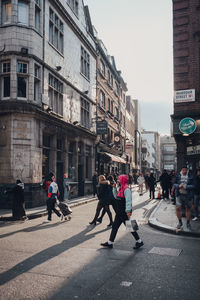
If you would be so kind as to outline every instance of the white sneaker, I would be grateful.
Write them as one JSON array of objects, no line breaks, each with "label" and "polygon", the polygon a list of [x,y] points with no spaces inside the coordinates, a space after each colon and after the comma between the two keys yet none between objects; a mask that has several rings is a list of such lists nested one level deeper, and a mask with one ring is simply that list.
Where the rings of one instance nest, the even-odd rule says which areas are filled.
[{"label": "white sneaker", "polygon": [[47,223],[51,222],[51,221],[47,219],[48,220],[44,220],[43,223]]},{"label": "white sneaker", "polygon": [[196,217],[195,217],[191,220],[196,221],[199,219]]}]

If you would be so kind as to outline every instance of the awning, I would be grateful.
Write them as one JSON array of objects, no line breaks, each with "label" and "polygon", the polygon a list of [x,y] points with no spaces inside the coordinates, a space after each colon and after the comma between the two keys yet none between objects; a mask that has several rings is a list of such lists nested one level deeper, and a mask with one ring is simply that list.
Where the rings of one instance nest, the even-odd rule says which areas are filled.
[{"label": "awning", "polygon": [[110,157],[112,161],[118,162],[124,164],[126,164],[126,161],[122,158],[118,156],[116,156],[112,154],[105,152],[101,152],[101,154],[104,154]]}]

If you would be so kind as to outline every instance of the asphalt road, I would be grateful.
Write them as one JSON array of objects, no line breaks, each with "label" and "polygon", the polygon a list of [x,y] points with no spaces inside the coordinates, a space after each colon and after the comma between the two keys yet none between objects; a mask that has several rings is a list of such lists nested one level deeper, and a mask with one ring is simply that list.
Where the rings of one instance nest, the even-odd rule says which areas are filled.
[{"label": "asphalt road", "polygon": [[200,239],[196,238],[176,236],[157,231],[147,225],[148,215],[152,208],[156,205],[156,201],[151,202],[147,200],[147,194],[140,198],[134,192],[134,216],[138,221],[140,225],[139,233],[146,244],[140,250],[132,250],[135,242],[130,234],[126,232],[122,225],[119,231],[113,249],[103,249],[99,244],[108,240],[110,231],[106,226],[109,222],[107,215],[101,224],[94,227],[88,224],[92,219],[95,212],[96,201],[73,209],[72,221],[66,222],[60,222],[55,214],[51,224],[43,224],[45,217],[22,222],[8,222],[0,224],[0,250],[1,254],[0,269],[0,299],[4,300],[13,299],[17,300],[30,299],[53,299],[61,300],[82,299],[86,300],[91,299],[127,299],[145,299],[149,300],[156,299],[164,299],[193,300],[200,299],[200,287],[199,283],[200,275]]}]

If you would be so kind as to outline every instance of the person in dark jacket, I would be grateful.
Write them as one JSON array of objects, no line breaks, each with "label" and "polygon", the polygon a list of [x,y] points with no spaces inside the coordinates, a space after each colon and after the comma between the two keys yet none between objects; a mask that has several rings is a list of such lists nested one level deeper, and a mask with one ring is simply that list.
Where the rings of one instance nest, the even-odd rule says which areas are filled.
[{"label": "person in dark jacket", "polygon": [[102,208],[105,208],[110,220],[110,224],[107,226],[111,226],[113,222],[112,220],[112,216],[111,212],[109,208],[110,200],[109,195],[110,191],[109,188],[110,182],[106,180],[105,176],[104,175],[100,175],[99,178],[99,183],[97,187],[97,194],[99,201],[97,205],[96,212],[96,213],[93,220],[90,222],[88,223],[95,226],[99,215]]},{"label": "person in dark jacket", "polygon": [[196,221],[197,221],[199,217],[199,212],[200,196],[200,169],[197,169],[195,178],[194,179],[194,218],[191,220]]},{"label": "person in dark jacket", "polygon": [[11,193],[13,197],[12,204],[12,213],[13,219],[18,220],[24,220],[28,219],[25,212],[25,208],[24,189],[24,184],[19,180],[20,179],[16,180],[16,185],[11,189],[5,191],[5,193]]},{"label": "person in dark jacket", "polygon": [[155,199],[155,192],[156,180],[153,174],[154,173],[151,173],[148,179],[149,193],[151,194],[149,195],[150,199]]},{"label": "person in dark jacket", "polygon": [[168,171],[164,170],[160,177],[158,181],[159,181],[162,189],[163,199],[169,199],[169,195],[170,181],[170,177],[167,172]]},{"label": "person in dark jacket", "polygon": [[97,193],[98,178],[98,175],[96,171],[92,178],[93,191],[93,195],[94,197]]},{"label": "person in dark jacket", "polygon": [[176,174],[174,170],[172,170],[169,175],[170,177],[170,187],[169,187],[171,198],[172,204],[175,205],[176,203],[175,191],[174,187],[174,183],[176,178]]},{"label": "person in dark jacket", "polygon": [[[109,174],[108,179],[110,183],[110,185],[108,185],[109,191],[109,202],[112,206],[116,214],[116,200],[113,194],[113,187],[115,187],[116,183],[114,180],[113,176]],[[106,211],[105,207],[104,207],[100,217],[97,220],[97,222],[102,223],[102,220],[106,212]],[[111,224],[107,225],[110,226],[111,226]]]},{"label": "person in dark jacket", "polygon": [[194,180],[192,175],[190,174],[189,174],[187,166],[183,166],[180,173],[177,175],[174,184],[175,191],[176,197],[176,214],[179,222],[177,226],[177,229],[181,229],[183,227],[182,218],[182,207],[185,207],[186,209],[187,228],[191,231],[190,217],[191,219],[191,210],[193,199]]}]

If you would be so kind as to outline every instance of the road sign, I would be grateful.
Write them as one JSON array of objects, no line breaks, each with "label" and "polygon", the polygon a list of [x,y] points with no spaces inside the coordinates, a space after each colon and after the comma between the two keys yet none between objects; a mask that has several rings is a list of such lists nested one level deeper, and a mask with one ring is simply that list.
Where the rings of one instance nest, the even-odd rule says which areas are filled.
[{"label": "road sign", "polygon": [[194,119],[188,117],[183,119],[182,119],[179,124],[179,128],[182,133],[185,134],[189,134],[193,133],[196,129],[196,123]]}]

